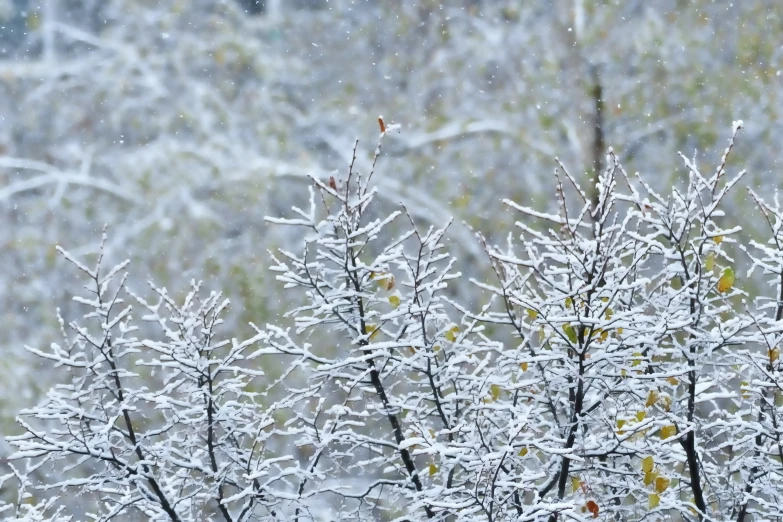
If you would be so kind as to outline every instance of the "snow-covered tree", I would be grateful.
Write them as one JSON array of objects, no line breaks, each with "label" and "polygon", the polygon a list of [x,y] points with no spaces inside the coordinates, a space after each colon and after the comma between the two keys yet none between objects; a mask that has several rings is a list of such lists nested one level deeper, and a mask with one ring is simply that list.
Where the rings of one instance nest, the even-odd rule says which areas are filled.
[{"label": "snow-covered tree", "polygon": [[[520,217],[502,247],[479,235],[493,279],[468,281],[456,268],[459,246],[450,240],[450,226],[421,225],[405,205],[389,213],[377,200],[382,139],[397,128],[380,120],[381,135],[368,169],[357,166],[358,142],[347,172],[311,178],[309,205],[267,222],[288,230],[294,246],[271,253],[271,269],[285,289],[300,293],[303,303],[287,313],[293,324],[250,325],[255,334],[242,341],[222,323],[229,309],[226,299],[194,282],[184,294],[151,285],[151,299],[127,289],[126,261],[108,269],[101,255],[91,265],[61,250],[88,283],[75,300],[85,311],[79,320],[60,319],[62,342],[28,349],[59,376],[41,403],[20,413],[21,434],[7,438],[16,450],[12,475],[20,486],[16,502],[3,507],[11,518],[46,521],[77,519],[202,521],[413,520],[472,521],[641,520],[648,516],[676,520],[772,520],[783,517],[782,393],[779,358],[783,312],[783,208],[749,191],[770,239],[751,240],[722,205],[742,185],[745,172],[732,173],[728,161],[742,123],[737,121],[728,148],[708,174],[695,159],[682,156],[684,179],[666,192],[657,191],[640,175],[630,176],[610,148],[594,188],[587,190],[560,164],[553,180],[559,213],[547,214],[509,200],[504,203]],[[753,293],[745,284],[756,270],[769,280],[764,293]],[[479,301],[463,302],[456,287],[475,286]],[[74,493],[82,500],[77,507],[66,499]]]}]

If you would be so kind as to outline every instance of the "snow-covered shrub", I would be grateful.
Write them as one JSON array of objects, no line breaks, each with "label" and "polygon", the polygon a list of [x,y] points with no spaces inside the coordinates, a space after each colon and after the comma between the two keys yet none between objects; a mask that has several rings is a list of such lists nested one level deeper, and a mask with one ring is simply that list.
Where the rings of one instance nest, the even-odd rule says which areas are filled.
[{"label": "snow-covered shrub", "polygon": [[[92,267],[62,252],[87,278],[86,294],[75,299],[87,308],[83,319],[63,324],[63,343],[29,350],[60,369],[63,378],[39,405],[20,413],[23,435],[8,437],[26,471],[14,473],[23,487],[14,510],[27,520],[64,520],[67,495],[79,494],[87,519],[202,521],[416,520],[469,521],[606,519],[767,520],[783,517],[783,391],[779,360],[783,323],[783,208],[749,192],[770,232],[768,241],[748,239],[720,205],[745,174],[728,174],[726,162],[741,124],[737,122],[729,146],[713,174],[703,174],[695,160],[684,157],[685,176],[668,194],[658,193],[641,177],[627,175],[612,150],[590,196],[561,165],[555,173],[557,213],[547,214],[508,200],[505,205],[519,214],[518,229],[502,247],[483,242],[495,281],[465,281],[453,267],[461,246],[448,244],[448,228],[421,227],[404,206],[387,216],[373,206],[379,139],[370,172],[359,173],[352,162],[345,177],[312,178],[309,207],[267,221],[288,228],[302,248],[272,253],[272,270],[286,289],[298,291],[305,300],[278,325],[252,326],[257,335],[241,341],[220,330],[228,302],[195,284],[180,297],[152,285],[152,301],[124,288],[126,263],[105,270],[100,256]],[[451,288],[477,284],[484,302],[458,303]],[[752,295],[743,286],[756,269],[767,279],[768,295]],[[31,491],[48,500],[29,505]]]}]

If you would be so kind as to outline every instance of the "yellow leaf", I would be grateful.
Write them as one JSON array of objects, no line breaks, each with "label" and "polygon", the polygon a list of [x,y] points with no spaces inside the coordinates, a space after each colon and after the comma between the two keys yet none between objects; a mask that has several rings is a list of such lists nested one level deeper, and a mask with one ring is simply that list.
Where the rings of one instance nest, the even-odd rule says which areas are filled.
[{"label": "yellow leaf", "polygon": [[455,342],[460,331],[458,326],[454,325],[445,333],[445,338],[449,341],[451,342]]},{"label": "yellow leaf", "polygon": [[669,377],[666,379],[668,383],[674,386],[676,386],[680,383],[679,382],[675,377]]},{"label": "yellow leaf", "polygon": [[660,503],[660,496],[654,493],[649,495],[648,500],[648,505],[649,509],[653,509],[658,507]]},{"label": "yellow leaf", "polygon": [[415,354],[416,353],[416,349],[412,346],[411,347],[410,345],[409,350],[411,354]]},{"label": "yellow leaf", "polygon": [[378,328],[373,324],[369,323],[365,325],[365,330],[369,335],[369,340],[372,341],[380,334],[380,328]]},{"label": "yellow leaf", "polygon": [[710,272],[713,270],[714,266],[714,252],[709,252],[706,258],[705,262],[705,266],[706,270]]},{"label": "yellow leaf", "polygon": [[216,50],[214,54],[214,58],[215,62],[219,65],[223,65],[225,62],[225,50],[221,48],[217,50]]},{"label": "yellow leaf", "polygon": [[768,354],[771,365],[778,361],[779,357],[780,351],[778,347],[773,348],[775,349],[768,350]]},{"label": "yellow leaf", "polygon": [[641,360],[643,356],[641,352],[634,352],[632,356],[633,357],[632,366],[637,366],[641,364]]},{"label": "yellow leaf", "polygon": [[433,463],[430,463],[428,468],[429,474],[430,476],[434,476],[437,472],[438,471],[438,467]]},{"label": "yellow leaf", "polygon": [[621,376],[623,377],[627,377],[627,373],[628,374],[626,369],[622,369],[621,372]]},{"label": "yellow leaf", "polygon": [[636,418],[638,422],[642,422],[645,418],[646,416],[646,412],[644,411],[640,411],[636,413]]},{"label": "yellow leaf", "polygon": [[41,26],[41,18],[37,13],[33,12],[27,16],[26,21],[27,29],[31,31],[35,31],[37,29]]},{"label": "yellow leaf", "polygon": [[501,389],[500,385],[496,384],[492,384],[490,387],[490,393],[493,399],[493,400],[497,400],[500,396],[502,390]]},{"label": "yellow leaf", "polygon": [[646,472],[644,475],[644,482],[645,486],[648,486],[654,483],[659,474],[655,471],[649,471],[651,472]]},{"label": "yellow leaf", "polygon": [[389,296],[388,300],[394,309],[398,308],[401,303],[401,301],[400,297],[396,295],[391,295],[393,296]]},{"label": "yellow leaf", "polygon": [[677,430],[676,426],[672,425],[662,426],[660,432],[660,439],[669,439],[677,434]]},{"label": "yellow leaf", "polygon": [[528,448],[524,447],[519,451],[519,453],[518,455],[522,457],[526,456],[528,453]]},{"label": "yellow leaf", "polygon": [[600,335],[600,339],[603,343],[604,342],[608,339],[609,333],[610,332],[603,330]]},{"label": "yellow leaf", "polygon": [[658,400],[659,396],[659,394],[657,390],[650,390],[648,393],[647,399],[645,403],[645,407],[650,407],[656,404]]},{"label": "yellow leaf", "polygon": [[666,477],[660,476],[655,479],[655,484],[654,488],[657,493],[663,493],[669,487],[670,483],[670,479]]},{"label": "yellow leaf", "polygon": [[575,492],[579,490],[580,486],[580,481],[578,477],[572,475],[571,480],[571,486],[572,492]]},{"label": "yellow leaf", "polygon": [[523,362],[519,365],[522,370],[523,371],[527,371],[528,367],[528,363],[527,362]]},{"label": "yellow leaf", "polygon": [[371,271],[370,276],[370,280],[376,280],[379,287],[386,290],[390,290],[394,288],[395,284],[394,276],[391,274],[383,273],[377,274]]},{"label": "yellow leaf", "polygon": [[720,293],[724,293],[731,289],[735,281],[735,276],[733,270],[729,267],[724,269],[722,276],[719,279],[717,285],[717,289]]},{"label": "yellow leaf", "polygon": [[742,381],[740,384],[741,396],[745,399],[749,399],[751,396],[751,392],[746,388],[749,388],[750,384],[746,381]]},{"label": "yellow leaf", "polygon": [[609,320],[610,319],[613,317],[613,309],[611,308],[607,308],[605,312],[605,319]]},{"label": "yellow leaf", "polygon": [[567,297],[565,300],[565,307],[568,308],[573,308],[573,300],[571,297]]},{"label": "yellow leaf", "polygon": [[439,345],[434,345],[433,347],[433,351],[436,352],[438,352],[441,348],[441,346]]},{"label": "yellow leaf", "polygon": [[654,465],[654,458],[651,456],[647,456],[642,459],[642,471],[645,473],[649,473],[653,471]]},{"label": "yellow leaf", "polygon": [[528,317],[532,320],[534,320],[537,318],[538,314],[535,310],[529,309],[527,309],[527,313]]},{"label": "yellow leaf", "polygon": [[623,328],[622,327],[618,327],[616,330],[616,331],[618,335],[622,335],[623,331]]},{"label": "yellow leaf", "polygon": [[713,241],[718,245],[720,245],[724,239],[722,235],[718,235],[713,237]]},{"label": "yellow leaf", "polygon": [[672,400],[668,395],[667,395],[663,397],[661,401],[663,405],[664,410],[668,412],[669,411],[670,411]]}]

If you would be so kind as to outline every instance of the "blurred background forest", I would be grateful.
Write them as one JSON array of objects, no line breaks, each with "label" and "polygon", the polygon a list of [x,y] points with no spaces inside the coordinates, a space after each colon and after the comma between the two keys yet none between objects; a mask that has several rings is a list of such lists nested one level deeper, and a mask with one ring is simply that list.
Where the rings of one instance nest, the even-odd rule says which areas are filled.
[{"label": "blurred background forest", "polygon": [[[702,165],[715,165],[737,118],[746,122],[731,164],[749,168],[751,184],[761,191],[775,189],[780,178],[783,45],[783,5],[777,0],[524,0],[0,0],[0,351],[0,421],[6,434],[19,408],[32,404],[54,379],[34,365],[23,345],[45,346],[59,338],[57,307],[69,319],[77,276],[55,252],[58,243],[79,256],[96,252],[104,223],[109,225],[108,254],[114,261],[129,257],[133,264],[130,286],[142,293],[148,278],[176,293],[186,290],[189,279],[203,279],[207,287],[223,290],[232,301],[231,336],[242,337],[247,322],[278,321],[292,304],[268,270],[267,251],[299,240],[265,224],[264,215],[281,215],[307,195],[308,174],[326,178],[336,169],[345,173],[355,138],[360,138],[359,165],[367,168],[377,136],[377,115],[403,128],[388,139],[376,182],[385,205],[404,202],[420,222],[440,225],[454,215],[450,240],[467,276],[483,275],[489,267],[471,228],[501,242],[514,219],[499,203],[504,197],[545,210],[555,206],[553,176],[556,156],[582,180],[601,167],[606,147],[612,146],[630,173],[638,170],[659,185],[675,183],[686,175],[676,152],[698,156]],[[749,203],[739,190],[730,204],[742,221]],[[749,235],[762,224],[748,209],[746,229]],[[481,301],[478,295],[461,295],[468,303]]]}]

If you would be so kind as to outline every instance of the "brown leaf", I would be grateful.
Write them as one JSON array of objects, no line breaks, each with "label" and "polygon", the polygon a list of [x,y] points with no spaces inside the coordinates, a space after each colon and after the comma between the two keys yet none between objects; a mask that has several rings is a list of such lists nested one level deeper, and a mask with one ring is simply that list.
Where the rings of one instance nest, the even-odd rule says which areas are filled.
[{"label": "brown leaf", "polygon": [[338,189],[337,188],[335,179],[332,175],[331,177],[330,175],[328,184],[330,185],[328,186],[334,190]]},{"label": "brown leaf", "polygon": [[379,116],[378,118],[378,122],[380,127],[380,131],[381,133],[385,133],[386,131],[386,127],[382,116]]},{"label": "brown leaf", "polygon": [[591,512],[593,514],[593,518],[598,518],[599,514],[599,508],[596,502],[592,500],[589,500],[586,504],[587,510]]}]

